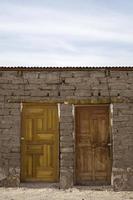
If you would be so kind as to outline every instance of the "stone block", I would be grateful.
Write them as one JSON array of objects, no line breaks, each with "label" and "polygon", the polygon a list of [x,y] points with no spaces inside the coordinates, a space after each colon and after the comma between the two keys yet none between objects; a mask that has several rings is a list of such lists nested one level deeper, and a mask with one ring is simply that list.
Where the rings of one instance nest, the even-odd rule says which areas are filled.
[{"label": "stone block", "polygon": [[69,153],[70,151],[70,153],[74,152],[74,151],[73,147],[63,147],[59,150],[64,153]]},{"label": "stone block", "polygon": [[65,172],[60,174],[60,188],[63,189],[67,189],[72,187],[73,185],[73,173],[71,171],[67,171]]},{"label": "stone block", "polygon": [[71,114],[72,110],[72,106],[68,104],[62,104],[61,103],[60,108],[62,112],[61,114],[63,114],[65,112],[70,112]]},{"label": "stone block", "polygon": [[73,130],[67,129],[62,129],[64,130],[60,130],[60,136],[68,136],[68,137],[72,136],[73,132]]},{"label": "stone block", "polygon": [[73,127],[73,124],[71,123],[61,123],[60,126],[60,130],[70,130],[71,129],[72,131]]},{"label": "stone block", "polygon": [[51,84],[58,84],[60,82],[59,73],[57,72],[51,72],[47,73],[45,82]]},{"label": "stone block", "polygon": [[81,83],[82,82],[82,78],[78,77],[76,78],[67,78],[65,79],[65,83],[73,84],[76,85],[77,83]]},{"label": "stone block", "polygon": [[74,119],[72,116],[62,116],[61,114],[60,119],[61,123],[65,122],[70,123],[72,123]]},{"label": "stone block", "polygon": [[60,92],[60,96],[63,97],[70,96],[74,96],[74,90],[61,90]]}]

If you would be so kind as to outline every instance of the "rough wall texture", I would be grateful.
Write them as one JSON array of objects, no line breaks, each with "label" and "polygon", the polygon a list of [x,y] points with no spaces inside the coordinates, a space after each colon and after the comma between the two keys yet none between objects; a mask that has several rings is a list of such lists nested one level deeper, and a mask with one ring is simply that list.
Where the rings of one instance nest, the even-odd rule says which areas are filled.
[{"label": "rough wall texture", "polygon": [[[74,125],[72,113],[72,103],[101,103],[108,102],[113,104],[113,124],[112,128],[113,150],[112,182],[115,190],[133,190],[133,71],[114,71],[101,69],[103,70],[91,71],[87,70],[77,71],[32,71],[1,71],[0,74],[0,184],[7,186],[18,186],[20,182],[20,143],[21,121],[21,102],[39,102],[56,101],[61,103],[60,110],[60,188],[67,188],[73,186],[74,166],[74,137],[73,133],[74,129]],[[63,103],[69,100],[69,104]]]},{"label": "rough wall texture", "polygon": [[122,190],[133,190],[133,142],[133,103],[122,103],[118,104],[114,104],[113,126],[113,184],[116,190],[120,188]]}]

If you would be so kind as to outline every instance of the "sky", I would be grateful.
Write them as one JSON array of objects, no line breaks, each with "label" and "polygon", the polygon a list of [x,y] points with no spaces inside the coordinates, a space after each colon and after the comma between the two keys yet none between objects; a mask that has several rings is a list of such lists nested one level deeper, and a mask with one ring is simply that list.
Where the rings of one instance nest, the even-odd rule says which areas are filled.
[{"label": "sky", "polygon": [[133,66],[133,0],[0,0],[0,66],[77,66]]}]

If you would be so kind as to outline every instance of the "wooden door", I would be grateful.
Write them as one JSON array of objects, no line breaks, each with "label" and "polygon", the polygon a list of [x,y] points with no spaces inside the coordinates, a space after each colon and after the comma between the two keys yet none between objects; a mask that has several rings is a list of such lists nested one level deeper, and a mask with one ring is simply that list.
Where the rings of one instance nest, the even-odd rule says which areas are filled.
[{"label": "wooden door", "polygon": [[110,184],[111,176],[111,167],[110,144],[109,123],[109,107],[107,106],[77,106],[75,109],[76,120],[75,121],[76,125],[75,130],[76,128],[76,170],[75,168],[76,174],[76,183],[79,184],[89,184],[93,185]]},{"label": "wooden door", "polygon": [[28,104],[28,103],[23,105],[22,116],[22,124],[21,147],[21,180],[24,181],[37,181],[54,182],[58,181],[58,170],[59,158],[58,151],[59,141],[58,118],[58,112],[57,107],[56,105],[36,104]]}]

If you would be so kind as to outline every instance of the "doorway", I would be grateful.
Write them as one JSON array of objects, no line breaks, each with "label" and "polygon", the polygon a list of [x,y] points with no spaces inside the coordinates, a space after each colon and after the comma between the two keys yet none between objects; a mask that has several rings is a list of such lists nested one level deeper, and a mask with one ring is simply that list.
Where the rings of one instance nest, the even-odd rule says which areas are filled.
[{"label": "doorway", "polygon": [[59,131],[58,112],[58,108],[56,104],[34,103],[25,103],[23,104],[22,115],[22,119],[21,148],[21,181],[36,181],[53,182],[57,182],[59,177]]},{"label": "doorway", "polygon": [[111,184],[111,138],[110,134],[109,111],[109,105],[86,105],[84,106],[75,106],[75,135],[76,133],[75,140],[75,175],[75,180],[76,184],[85,185],[106,185]]}]

